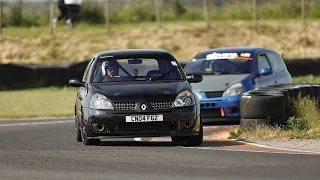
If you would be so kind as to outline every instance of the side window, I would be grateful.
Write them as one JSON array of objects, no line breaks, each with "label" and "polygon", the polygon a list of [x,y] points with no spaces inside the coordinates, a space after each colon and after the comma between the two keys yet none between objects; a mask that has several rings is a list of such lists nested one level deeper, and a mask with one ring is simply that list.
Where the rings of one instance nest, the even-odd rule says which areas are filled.
[{"label": "side window", "polygon": [[271,68],[270,64],[267,57],[264,53],[260,53],[262,54],[258,54],[258,71],[259,73],[262,69],[267,68]]},{"label": "side window", "polygon": [[82,80],[82,82],[86,82],[88,77],[88,72],[92,64],[92,62],[93,62],[95,58],[93,58],[88,64],[85,70]]},{"label": "side window", "polygon": [[272,52],[267,52],[267,55],[271,64],[272,68],[275,73],[277,73],[285,71],[285,65],[280,55],[276,53]]}]

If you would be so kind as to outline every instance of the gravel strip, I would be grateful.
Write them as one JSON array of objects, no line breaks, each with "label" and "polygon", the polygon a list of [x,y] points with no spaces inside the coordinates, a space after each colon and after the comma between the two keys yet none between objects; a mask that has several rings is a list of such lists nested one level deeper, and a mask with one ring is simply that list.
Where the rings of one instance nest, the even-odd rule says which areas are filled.
[{"label": "gravel strip", "polygon": [[289,149],[301,151],[320,152],[320,140],[274,140],[270,141],[255,141],[253,142],[262,145],[279,148]]}]

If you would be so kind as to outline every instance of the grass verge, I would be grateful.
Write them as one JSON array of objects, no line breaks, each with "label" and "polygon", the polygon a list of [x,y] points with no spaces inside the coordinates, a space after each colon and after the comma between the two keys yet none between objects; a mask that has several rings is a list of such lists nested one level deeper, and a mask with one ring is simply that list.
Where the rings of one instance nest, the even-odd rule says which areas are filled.
[{"label": "grass verge", "polygon": [[320,84],[320,76],[308,75],[306,76],[298,76],[293,78],[293,83],[309,83],[316,84]]},{"label": "grass verge", "polygon": [[244,131],[241,127],[235,131],[231,131],[229,134],[229,139],[237,139],[249,141],[266,140],[277,140],[300,139],[320,139],[320,114],[319,107],[316,101],[308,97],[299,97],[294,103],[295,116],[290,118],[287,122],[287,127],[273,127],[265,125],[260,125],[254,126]]},{"label": "grass verge", "polygon": [[74,116],[74,104],[76,96],[76,89],[67,87],[69,88],[45,88],[28,90],[10,91],[0,92],[0,103],[2,106],[0,113],[0,119],[15,118],[23,118],[46,117],[51,117]]}]

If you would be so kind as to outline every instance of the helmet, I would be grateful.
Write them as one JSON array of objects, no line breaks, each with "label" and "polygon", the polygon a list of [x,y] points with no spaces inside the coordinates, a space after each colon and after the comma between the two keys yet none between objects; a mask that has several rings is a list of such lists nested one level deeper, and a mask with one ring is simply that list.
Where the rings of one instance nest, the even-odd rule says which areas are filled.
[{"label": "helmet", "polygon": [[105,76],[110,76],[109,73],[113,74],[112,75],[116,74],[116,70],[117,70],[116,66],[112,65],[112,63],[108,61],[104,61],[102,64],[102,74]]}]

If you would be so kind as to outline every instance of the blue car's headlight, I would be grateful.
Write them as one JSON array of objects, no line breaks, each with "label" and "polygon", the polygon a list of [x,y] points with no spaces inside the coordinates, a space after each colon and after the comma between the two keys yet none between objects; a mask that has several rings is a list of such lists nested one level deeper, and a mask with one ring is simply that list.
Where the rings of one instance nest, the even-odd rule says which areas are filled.
[{"label": "blue car's headlight", "polygon": [[227,88],[223,94],[223,98],[225,96],[235,96],[240,95],[244,92],[244,88],[242,84],[243,83],[236,83]]}]

